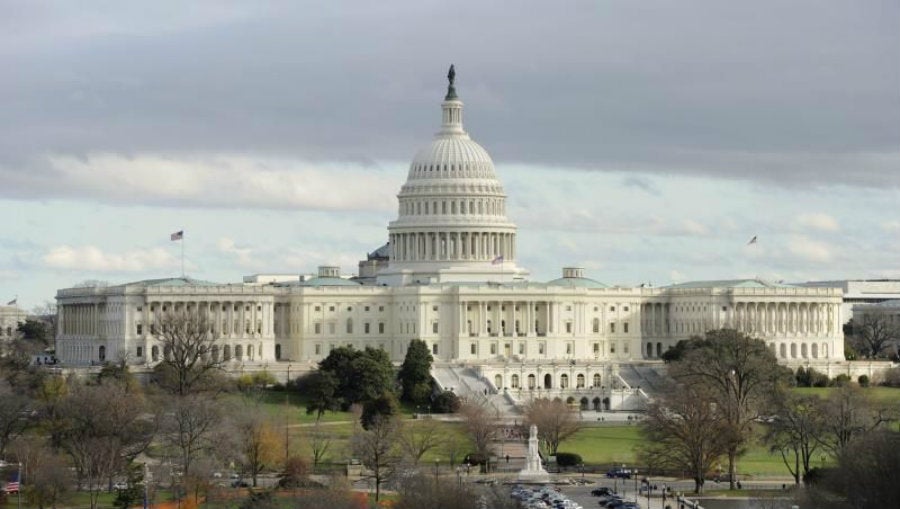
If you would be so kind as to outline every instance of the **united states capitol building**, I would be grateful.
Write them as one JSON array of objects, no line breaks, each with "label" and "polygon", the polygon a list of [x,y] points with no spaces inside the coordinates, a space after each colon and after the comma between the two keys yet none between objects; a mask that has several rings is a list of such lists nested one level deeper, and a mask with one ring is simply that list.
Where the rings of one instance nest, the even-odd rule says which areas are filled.
[{"label": "united states capitol building", "polygon": [[253,276],[238,284],[219,284],[187,278],[147,280],[114,286],[61,289],[57,292],[58,318],[57,357],[66,365],[87,365],[122,359],[133,365],[152,366],[164,355],[155,336],[154,320],[162,313],[185,310],[207,318],[216,344],[213,354],[230,366],[309,369],[339,346],[383,348],[399,363],[411,339],[424,339],[436,360],[435,378],[440,385],[460,391],[508,394],[513,400],[534,395],[571,394],[592,409],[625,407],[632,396],[653,385],[662,353],[679,341],[715,328],[731,327],[763,339],[782,362],[832,372],[844,362],[841,288],[792,286],[753,279],[688,282],[665,287],[619,287],[596,281],[578,267],[563,267],[559,278],[547,282],[530,280],[528,270],[517,265],[517,226],[506,214],[506,196],[489,153],[469,136],[463,126],[463,103],[457,96],[451,71],[450,86],[441,107],[441,125],[433,140],[416,153],[400,191],[397,218],[388,224],[388,243],[367,255],[355,277],[343,277],[337,267],[320,267],[315,278]]}]

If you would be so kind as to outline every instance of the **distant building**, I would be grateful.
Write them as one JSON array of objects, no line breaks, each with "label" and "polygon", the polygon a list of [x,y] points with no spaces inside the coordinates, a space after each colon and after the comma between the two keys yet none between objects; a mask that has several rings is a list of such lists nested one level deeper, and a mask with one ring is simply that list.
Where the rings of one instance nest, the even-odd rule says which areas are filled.
[{"label": "distant building", "polygon": [[19,324],[26,321],[27,313],[16,305],[7,305],[5,306],[0,306],[0,340],[9,340],[15,338]]},{"label": "distant building", "polygon": [[819,287],[840,288],[843,296],[842,305],[842,314],[844,324],[854,316],[854,307],[858,304],[874,304],[892,300],[900,300],[900,279],[865,279],[863,280],[844,280],[816,281],[796,284],[797,286],[810,287]]}]

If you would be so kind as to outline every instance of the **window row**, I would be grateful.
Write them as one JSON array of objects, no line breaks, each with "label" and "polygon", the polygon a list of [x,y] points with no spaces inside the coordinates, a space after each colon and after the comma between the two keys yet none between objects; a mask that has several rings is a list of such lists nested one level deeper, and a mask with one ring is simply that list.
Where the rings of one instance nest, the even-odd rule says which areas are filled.
[{"label": "window row", "polygon": [[[351,319],[347,319],[345,323],[345,332],[348,334],[354,334],[354,321]],[[329,336],[336,334],[336,322],[329,322],[326,324]],[[363,334],[372,334],[372,322],[363,322]],[[314,334],[321,335],[323,330],[323,326],[322,322],[314,322]],[[385,322],[378,322],[377,326],[378,334],[384,334],[386,327]]]},{"label": "window row", "polygon": [[491,199],[489,200],[466,200],[412,201],[406,200],[401,203],[401,215],[494,215],[505,215],[505,204],[503,200],[499,199]]}]

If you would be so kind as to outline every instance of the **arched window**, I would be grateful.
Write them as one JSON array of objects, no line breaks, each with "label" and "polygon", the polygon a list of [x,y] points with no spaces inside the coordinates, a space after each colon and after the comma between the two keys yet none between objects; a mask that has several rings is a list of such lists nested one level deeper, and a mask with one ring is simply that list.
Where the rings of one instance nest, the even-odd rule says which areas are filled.
[{"label": "arched window", "polygon": [[782,343],[779,348],[779,357],[782,358],[786,358],[787,356],[786,344]]},{"label": "arched window", "polygon": [[826,343],[822,343],[822,352],[823,358],[827,358],[829,357],[828,350],[828,344]]},{"label": "arched window", "polygon": [[568,374],[562,374],[560,377],[560,388],[564,389],[568,388],[569,384]]},{"label": "arched window", "polygon": [[652,343],[648,343],[646,346],[646,356],[649,358],[653,356],[653,347]]},{"label": "arched window", "polygon": [[551,374],[546,374],[544,378],[544,389],[548,389],[552,388],[552,378]]},{"label": "arched window", "polygon": [[576,378],[576,388],[580,389],[585,387],[585,378],[584,374],[578,374]]},{"label": "arched window", "polygon": [[151,347],[151,358],[153,362],[157,362],[159,359],[159,347],[155,345]]},{"label": "arched window", "polygon": [[263,346],[264,345],[260,344],[258,346],[258,356],[261,360],[263,356]]},{"label": "arched window", "polygon": [[497,374],[496,376],[495,374],[494,384],[497,389],[502,389],[503,385],[503,380],[502,375]]},{"label": "arched window", "polygon": [[592,401],[593,405],[593,410],[598,411],[602,410],[601,409],[601,401],[599,397],[595,397]]},{"label": "arched window", "polygon": [[662,346],[661,342],[658,342],[656,345],[656,357],[661,357],[662,355]]},{"label": "arched window", "polygon": [[231,346],[226,344],[223,348],[223,361],[230,361],[232,357],[231,352]]},{"label": "arched window", "polygon": [[817,359],[818,357],[818,344],[814,343],[811,346],[811,354],[812,358]]},{"label": "arched window", "polygon": [[797,347],[796,343],[791,343],[790,348],[790,354],[791,358],[797,358]]},{"label": "arched window", "polygon": [[588,410],[589,401],[587,397],[582,397],[580,401],[580,410],[584,411]]},{"label": "arched window", "polygon": [[593,377],[593,387],[598,389],[601,385],[601,375],[599,374],[594,374]]},{"label": "arched window", "polygon": [[234,351],[234,355],[236,360],[242,360],[243,356],[243,349],[242,345],[236,345]]},{"label": "arched window", "polygon": [[801,357],[803,358],[807,358],[808,356],[808,347],[806,343],[802,343],[801,346]]},{"label": "arched window", "polygon": [[347,334],[352,334],[353,332],[353,320],[348,318],[346,322],[346,330]]},{"label": "arched window", "polygon": [[527,378],[528,388],[532,390],[536,388],[536,378],[534,374],[529,374]]},{"label": "arched window", "polygon": [[104,346],[100,346],[98,350],[98,357],[101,362],[104,362],[106,359],[106,347]]},{"label": "arched window", "polygon": [[511,387],[515,389],[519,388],[519,375],[514,373],[511,377]]},{"label": "arched window", "polygon": [[213,345],[211,352],[212,354],[212,358],[213,362],[218,362],[220,358],[220,349],[218,345]]}]

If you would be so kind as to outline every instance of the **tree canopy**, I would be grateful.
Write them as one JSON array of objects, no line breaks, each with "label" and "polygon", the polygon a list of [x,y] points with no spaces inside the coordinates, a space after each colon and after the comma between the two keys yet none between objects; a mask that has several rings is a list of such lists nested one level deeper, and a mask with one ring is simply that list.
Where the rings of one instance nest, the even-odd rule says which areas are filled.
[{"label": "tree canopy", "polygon": [[404,360],[399,370],[398,377],[402,390],[402,400],[417,404],[428,404],[431,393],[431,377],[430,373],[433,358],[427,343],[419,339],[412,339],[410,343]]}]

